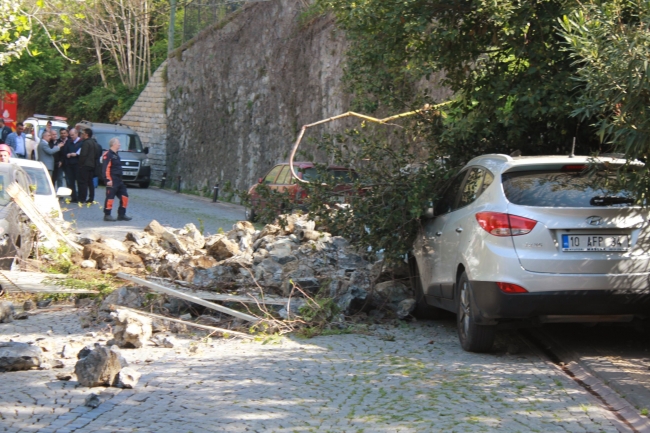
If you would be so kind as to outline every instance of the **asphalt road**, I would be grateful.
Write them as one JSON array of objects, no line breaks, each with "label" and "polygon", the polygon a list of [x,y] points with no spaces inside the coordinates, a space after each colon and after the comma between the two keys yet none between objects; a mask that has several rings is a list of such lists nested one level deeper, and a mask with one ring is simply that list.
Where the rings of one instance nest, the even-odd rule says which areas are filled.
[{"label": "asphalt road", "polygon": [[[191,222],[198,228],[204,227],[204,234],[213,234],[218,232],[221,227],[225,231],[229,231],[235,222],[244,219],[244,208],[238,205],[224,202],[213,203],[210,199],[177,193],[156,188],[143,189],[135,188],[128,188],[129,202],[126,215],[133,217],[131,221],[103,222],[103,209],[105,197],[105,187],[100,187],[96,192],[96,198],[97,204],[90,205],[70,204],[63,204],[64,218],[73,223],[77,230],[81,233],[95,232],[103,236],[123,240],[128,231],[141,230],[154,219],[163,225],[177,228],[181,228]],[[117,216],[117,203],[112,215]]]}]

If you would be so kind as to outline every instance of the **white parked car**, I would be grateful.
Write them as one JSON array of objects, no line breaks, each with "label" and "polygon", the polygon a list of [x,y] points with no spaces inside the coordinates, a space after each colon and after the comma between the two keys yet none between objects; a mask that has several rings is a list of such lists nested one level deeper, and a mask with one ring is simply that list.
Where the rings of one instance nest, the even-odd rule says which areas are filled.
[{"label": "white parked car", "polygon": [[[497,325],[522,320],[534,323],[624,321],[648,317],[650,310],[650,212],[618,182],[617,170],[625,165],[625,160],[606,157],[599,158],[595,170],[587,170],[591,158],[583,156],[512,157],[494,154],[475,158],[450,182],[425,220],[414,245],[411,270],[420,313],[432,307],[456,312],[459,339],[464,350],[479,352],[490,350]],[[634,163],[627,168],[632,171],[642,163]]]},{"label": "white parked car", "polygon": [[62,218],[62,214],[59,202],[59,197],[65,197],[70,196],[72,191],[68,188],[62,187],[55,191],[47,169],[42,162],[24,159],[12,158],[11,162],[19,166],[26,172],[29,177],[30,185],[35,185],[34,200],[36,207],[44,214],[56,218]]}]

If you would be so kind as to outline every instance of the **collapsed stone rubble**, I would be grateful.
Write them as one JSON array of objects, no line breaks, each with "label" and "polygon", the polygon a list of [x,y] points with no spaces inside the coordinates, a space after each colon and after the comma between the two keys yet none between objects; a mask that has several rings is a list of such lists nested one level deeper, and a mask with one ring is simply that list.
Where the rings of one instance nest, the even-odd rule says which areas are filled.
[{"label": "collapsed stone rubble", "polygon": [[[415,303],[405,267],[394,266],[388,271],[381,261],[371,263],[342,237],[331,235],[305,216],[285,215],[278,223],[265,225],[261,230],[246,221],[237,222],[229,232],[205,236],[191,223],[180,229],[165,227],[154,220],[142,232],[130,231],[123,242],[94,235],[85,235],[76,240],[84,247],[82,257],[74,258],[82,268],[94,268],[111,273],[120,272],[168,280],[185,287],[247,299],[273,296],[278,299],[292,298],[289,303],[282,301],[268,304],[280,318],[294,318],[300,314],[300,306],[305,305],[305,295],[331,298],[344,316],[366,311],[371,317],[382,317],[392,311],[392,317],[405,318],[413,311]],[[140,374],[128,366],[119,349],[140,349],[146,346],[178,350],[179,343],[171,334],[187,332],[186,324],[140,314],[133,310],[152,305],[146,292],[139,287],[125,286],[114,291],[97,304],[91,299],[77,299],[77,307],[84,308],[79,317],[83,329],[98,321],[110,323],[112,339],[103,338],[88,347],[73,338],[57,349],[47,338],[29,344],[13,342],[0,343],[0,371],[64,368],[64,360],[76,360],[74,373],[66,371],[55,375],[61,380],[71,380],[74,376],[82,386],[93,387],[99,386],[136,387]],[[201,306],[173,296],[162,296],[157,305],[168,314],[209,326],[219,326],[226,321],[232,329],[244,325],[244,320],[214,311],[203,312]],[[11,302],[0,302],[0,324],[20,318]],[[29,299],[23,307],[23,316],[31,309],[47,307],[52,300],[33,302]]]},{"label": "collapsed stone rubble", "polygon": [[[257,230],[249,221],[239,221],[228,232],[205,236],[191,223],[180,229],[165,227],[154,220],[142,232],[130,231],[123,242],[86,235],[77,241],[84,245],[84,266],[90,266],[94,262],[98,269],[150,275],[170,279],[198,289],[244,294],[259,294],[260,289],[266,294],[303,297],[302,291],[311,296],[318,292],[335,300],[343,314],[348,315],[362,310],[382,309],[392,311],[398,318],[405,318],[411,313],[415,305],[407,274],[403,269],[383,269],[382,262],[370,263],[342,237],[332,236],[306,217],[294,214],[282,216],[280,221]],[[138,296],[122,291],[103,302],[103,307],[112,304],[138,306]]]}]

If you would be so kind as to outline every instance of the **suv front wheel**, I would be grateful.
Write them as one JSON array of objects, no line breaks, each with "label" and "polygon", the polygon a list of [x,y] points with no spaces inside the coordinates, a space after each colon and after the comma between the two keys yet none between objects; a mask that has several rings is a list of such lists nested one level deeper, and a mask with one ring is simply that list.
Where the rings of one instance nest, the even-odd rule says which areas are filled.
[{"label": "suv front wheel", "polygon": [[464,271],[458,280],[457,300],[457,327],[459,339],[462,347],[466,351],[479,353],[489,351],[492,347],[495,337],[496,325],[479,325],[475,323],[474,318],[475,313],[472,308],[471,297],[472,286],[466,274]]}]

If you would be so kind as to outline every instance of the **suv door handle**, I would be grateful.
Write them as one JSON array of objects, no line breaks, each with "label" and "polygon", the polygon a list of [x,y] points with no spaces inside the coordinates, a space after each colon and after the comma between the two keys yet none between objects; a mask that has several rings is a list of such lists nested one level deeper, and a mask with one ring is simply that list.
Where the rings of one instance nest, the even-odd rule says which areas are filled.
[{"label": "suv door handle", "polygon": [[439,237],[440,236],[442,235],[442,232],[438,231],[440,232],[436,232],[435,235]]},{"label": "suv door handle", "polygon": [[462,228],[458,227],[455,231],[459,233],[460,233],[464,230]]}]

